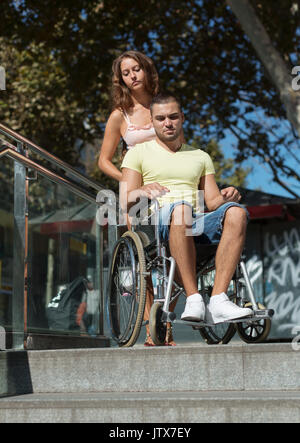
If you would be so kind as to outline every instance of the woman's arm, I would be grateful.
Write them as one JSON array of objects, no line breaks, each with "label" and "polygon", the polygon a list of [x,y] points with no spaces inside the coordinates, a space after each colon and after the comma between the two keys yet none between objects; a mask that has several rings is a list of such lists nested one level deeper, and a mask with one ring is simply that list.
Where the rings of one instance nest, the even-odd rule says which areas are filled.
[{"label": "woman's arm", "polygon": [[112,162],[112,159],[115,154],[118,145],[121,137],[121,126],[124,121],[122,114],[119,110],[113,111],[108,120],[106,126],[103,141],[100,152],[98,163],[99,168],[107,175],[113,178],[118,181],[121,181],[122,177],[122,173],[116,167]]}]

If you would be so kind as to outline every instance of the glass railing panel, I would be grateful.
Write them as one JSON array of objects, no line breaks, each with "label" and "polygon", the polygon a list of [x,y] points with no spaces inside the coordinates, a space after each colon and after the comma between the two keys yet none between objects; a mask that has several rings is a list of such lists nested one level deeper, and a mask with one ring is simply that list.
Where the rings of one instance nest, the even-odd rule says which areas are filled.
[{"label": "glass railing panel", "polygon": [[86,178],[75,174],[76,180],[69,180],[69,172],[67,166],[63,175],[34,161],[28,156],[19,142],[17,149],[4,143],[0,152],[1,174],[0,181],[2,190],[0,235],[0,278],[0,338],[8,332],[12,332],[8,348],[21,349],[27,346],[34,334],[64,334],[91,337],[103,336],[108,329],[105,325],[104,304],[107,282],[109,258],[116,235],[117,226],[99,226],[96,221],[96,214],[99,207],[96,201],[97,193],[102,186],[96,186]]},{"label": "glass railing panel", "polygon": [[96,336],[103,332],[103,308],[101,302],[101,292],[102,288],[100,248],[102,229],[96,222],[97,204],[78,196],[64,187],[37,173],[36,177],[29,181],[28,198],[28,295],[27,318],[27,331],[33,333],[53,333]]},{"label": "glass railing panel", "polygon": [[[13,215],[14,205],[14,167],[13,162],[8,159],[0,159],[0,187],[1,191],[0,196],[0,327],[7,332],[12,332],[12,304],[13,282],[13,231],[14,219]],[[11,335],[7,335],[6,339],[6,343],[2,343],[2,347],[11,347]]]}]

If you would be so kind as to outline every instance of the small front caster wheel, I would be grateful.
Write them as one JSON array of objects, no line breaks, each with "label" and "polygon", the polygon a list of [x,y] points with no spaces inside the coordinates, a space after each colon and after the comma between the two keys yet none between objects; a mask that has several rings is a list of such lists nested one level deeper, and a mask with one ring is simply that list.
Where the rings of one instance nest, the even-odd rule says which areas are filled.
[{"label": "small front caster wheel", "polygon": [[[241,339],[247,343],[259,343],[266,340],[271,328],[271,320],[268,318],[263,319],[238,323],[235,324],[238,333]],[[245,308],[252,308],[252,303],[245,303]],[[259,303],[258,306],[259,309],[267,309],[263,305]]]}]

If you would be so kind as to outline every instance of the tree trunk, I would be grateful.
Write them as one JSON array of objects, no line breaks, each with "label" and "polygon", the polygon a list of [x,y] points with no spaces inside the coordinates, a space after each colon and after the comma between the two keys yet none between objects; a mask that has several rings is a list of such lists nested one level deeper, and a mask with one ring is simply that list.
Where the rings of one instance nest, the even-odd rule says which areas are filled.
[{"label": "tree trunk", "polygon": [[263,25],[257,16],[254,9],[248,0],[226,0],[227,4],[229,5],[239,21],[244,31],[248,36],[260,59],[264,65],[277,89],[279,92],[281,101],[285,107],[288,119],[300,138],[300,92],[292,90],[292,77],[279,53],[272,44],[272,42]]}]

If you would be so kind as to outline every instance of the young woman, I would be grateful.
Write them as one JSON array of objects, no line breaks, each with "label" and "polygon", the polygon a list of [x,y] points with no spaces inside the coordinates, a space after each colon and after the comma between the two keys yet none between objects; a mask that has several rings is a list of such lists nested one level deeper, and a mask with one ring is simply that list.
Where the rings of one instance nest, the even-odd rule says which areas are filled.
[{"label": "young woman", "polygon": [[[127,51],[114,60],[112,67],[113,74],[112,81],[112,102],[113,108],[107,122],[98,162],[99,167],[104,173],[121,182],[122,174],[115,166],[112,161],[121,138],[122,137],[126,145],[125,150],[139,143],[151,140],[155,138],[155,132],[151,122],[150,111],[150,105],[152,98],[159,92],[159,80],[157,71],[152,60],[145,55],[137,51]],[[152,293],[149,283],[144,319],[148,321],[152,300]],[[172,334],[171,325],[168,325],[165,344],[170,346],[175,345]],[[147,335],[146,337],[145,346],[155,346],[149,334],[149,327],[146,326]]]},{"label": "young woman", "polygon": [[158,74],[154,65],[151,59],[140,52],[134,51],[127,51],[120,56],[113,62],[112,93],[113,110],[108,119],[101,148],[98,165],[103,172],[120,182],[122,174],[112,163],[112,159],[114,156],[121,137],[127,145],[127,149],[135,145],[155,138],[155,134],[150,117],[150,103],[153,97],[158,93],[159,87]]}]

